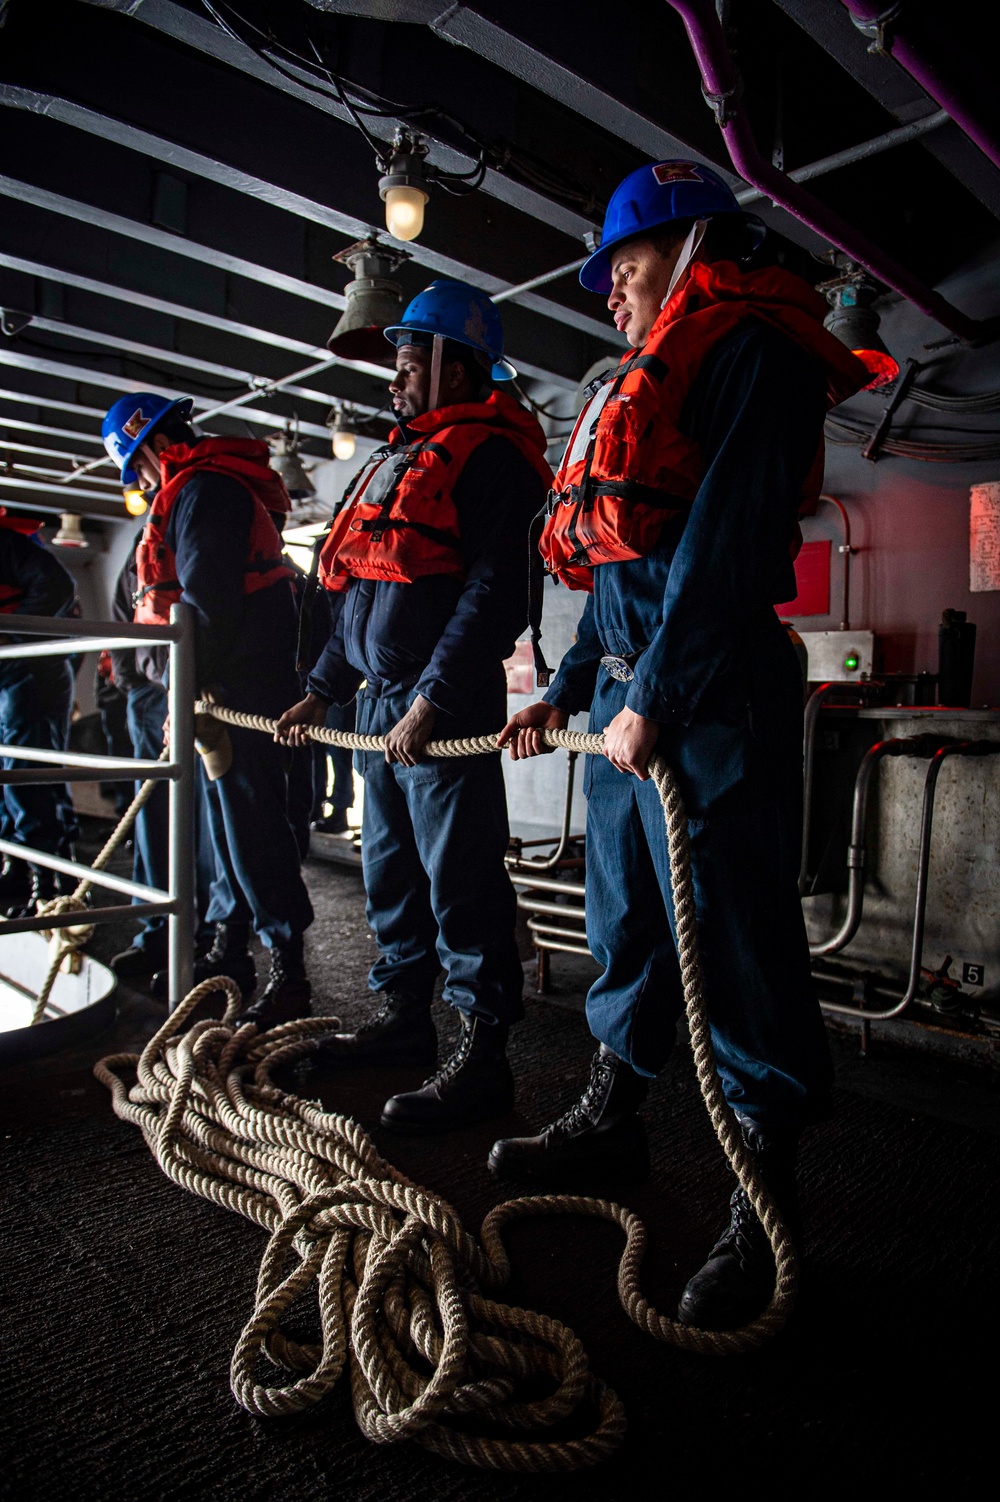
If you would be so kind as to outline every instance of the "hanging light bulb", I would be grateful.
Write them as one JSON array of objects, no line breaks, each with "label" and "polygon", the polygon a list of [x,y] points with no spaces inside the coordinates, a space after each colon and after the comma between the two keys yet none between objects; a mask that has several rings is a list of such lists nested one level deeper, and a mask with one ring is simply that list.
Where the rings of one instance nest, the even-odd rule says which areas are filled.
[{"label": "hanging light bulb", "polygon": [[326,421],[332,435],[332,451],[334,458],[343,461],[348,461],[354,457],[356,446],[356,428],[354,419],[348,415],[348,409],[343,405],[338,403],[333,406],[328,414]]},{"label": "hanging light bulb", "polygon": [[407,252],[384,245],[373,234],[336,254],[332,259],[348,266],[354,278],[346,285],[346,307],[327,343],[333,353],[347,359],[371,361],[389,366],[394,361],[394,350],[382,335],[385,328],[399,322],[403,311],[402,287],[391,277],[397,267],[409,258]]},{"label": "hanging light bulb", "polygon": [[842,276],[820,285],[832,310],[824,320],[824,326],[849,348],[868,370],[872,377],[864,389],[874,390],[895,380],[899,373],[899,365],[878,334],[880,318],[872,305],[878,295],[878,289],[865,273],[849,263]]},{"label": "hanging light bulb", "polygon": [[280,475],[292,500],[300,500],[315,495],[315,489],[302,464],[298,448],[298,423],[296,418],[293,423],[287,422],[283,433],[276,435],[269,441],[272,448],[272,455],[268,466]]},{"label": "hanging light bulb", "polygon": [[417,238],[422,231],[424,220],[424,209],[430,195],[431,170],[426,165],[427,146],[421,138],[399,127],[394,137],[387,172],[379,180],[379,193],[385,204],[387,230],[396,239],[409,242]]},{"label": "hanging light bulb", "polygon": [[143,515],[149,505],[142,489],[134,488],[124,490],[124,504],[129,515],[136,517]]},{"label": "hanging light bulb", "polygon": [[77,514],[63,513],[60,517],[60,528],[52,539],[52,546],[79,549],[88,549],[90,545],[83,532],[81,519]]}]

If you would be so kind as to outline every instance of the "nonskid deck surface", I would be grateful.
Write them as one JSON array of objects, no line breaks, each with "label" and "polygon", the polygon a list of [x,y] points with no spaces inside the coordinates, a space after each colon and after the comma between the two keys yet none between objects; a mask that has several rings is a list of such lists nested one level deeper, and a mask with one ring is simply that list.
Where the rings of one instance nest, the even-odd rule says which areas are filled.
[{"label": "nonskid deck surface", "polygon": [[[582,1339],[594,1371],[620,1393],[630,1428],[618,1456],[593,1473],[543,1479],[468,1471],[409,1445],[376,1448],[359,1436],[346,1389],[302,1418],[264,1422],[247,1417],[228,1393],[228,1359],[249,1309],[265,1236],[241,1218],[185,1193],[162,1176],[135,1130],[118,1121],[89,1068],[96,1057],[141,1046],[164,1013],[139,993],[120,988],[116,1025],[63,1054],[1,1069],[4,1341],[0,1496],[25,1499],[179,1498],[372,1499],[626,1498],[643,1494],[654,1472],[680,1495],[713,1495],[748,1473],[783,1482],[912,1479],[948,1472],[952,1484],[980,1475],[987,1456],[989,1391],[977,1356],[997,1330],[997,1090],[994,1080],[950,1062],[878,1051],[861,1066],[853,1043],[835,1038],[839,1083],[836,1116],[805,1139],[801,1169],[809,1239],[802,1300],[791,1327],[771,1348],[729,1362],[685,1356],[658,1345],[628,1322],[613,1291],[620,1239],[608,1225],[560,1220],[519,1224],[508,1235],[517,1271],[509,1299],[564,1319]],[[484,1160],[495,1135],[535,1128],[579,1093],[593,1047],[580,1008],[587,966],[576,960],[553,968],[558,989],[549,1002],[528,1000],[527,1017],[512,1037],[518,1112],[507,1120],[432,1140],[388,1136],[377,1124],[385,1097],[416,1082],[412,1071],[364,1072],[343,1080],[302,1070],[290,1087],[359,1118],[385,1155],[409,1176],[445,1194],[470,1229],[509,1191],[487,1175]],[[644,1277],[650,1301],[668,1311],[723,1223],[730,1183],[699,1099],[689,1056],[680,1048],[645,1106],[654,1166],[651,1184],[620,1196],[645,1219],[653,1246]],[[360,1018],[372,949],[357,873],[312,861],[307,874],[318,917],[307,942],[319,1010]],[[127,929],[99,929],[94,952],[105,959],[128,939]],[[453,1021],[438,1001],[439,1034],[449,1038]]]}]

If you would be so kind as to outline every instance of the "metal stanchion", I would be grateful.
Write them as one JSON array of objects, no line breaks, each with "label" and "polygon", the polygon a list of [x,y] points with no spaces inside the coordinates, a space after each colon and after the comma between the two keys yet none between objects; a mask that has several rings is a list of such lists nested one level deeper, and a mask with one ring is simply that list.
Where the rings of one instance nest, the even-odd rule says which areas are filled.
[{"label": "metal stanchion", "polygon": [[178,767],[179,774],[170,786],[169,825],[169,891],[177,904],[168,921],[169,1006],[172,1011],[192,988],[193,979],[195,874],[194,859],[194,703],[196,691],[195,654],[195,623],[193,606],[176,603],[171,610],[171,624],[180,628],[180,634],[170,649],[168,705],[170,724],[170,761]]}]

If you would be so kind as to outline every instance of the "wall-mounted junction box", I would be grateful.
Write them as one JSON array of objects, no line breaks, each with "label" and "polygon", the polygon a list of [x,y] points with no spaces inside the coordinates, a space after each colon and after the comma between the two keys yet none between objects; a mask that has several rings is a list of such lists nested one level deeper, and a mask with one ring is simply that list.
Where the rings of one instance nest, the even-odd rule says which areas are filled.
[{"label": "wall-mounted junction box", "polygon": [[850,630],[799,632],[808,656],[808,680],[813,683],[828,682],[853,682],[872,677],[874,670],[875,635],[872,631]]}]

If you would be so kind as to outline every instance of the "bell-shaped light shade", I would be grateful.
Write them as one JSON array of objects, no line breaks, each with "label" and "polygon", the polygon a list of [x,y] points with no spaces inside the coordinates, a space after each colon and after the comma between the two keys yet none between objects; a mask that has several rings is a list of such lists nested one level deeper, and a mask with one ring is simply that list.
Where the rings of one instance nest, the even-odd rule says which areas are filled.
[{"label": "bell-shaped light shade", "polygon": [[148,503],[144,493],[141,489],[135,488],[124,491],[124,504],[129,515],[136,517],[143,515],[147,509]]},{"label": "bell-shaped light shade", "polygon": [[353,458],[356,447],[355,433],[342,429],[333,431],[332,440],[332,452],[335,459],[347,461]]},{"label": "bell-shaped light shade", "polygon": [[863,389],[873,390],[894,381],[899,373],[899,363],[886,347],[879,334],[879,316],[871,307],[858,304],[844,306],[838,299],[825,320],[825,327],[850,349],[870,373],[871,379]]},{"label": "bell-shaped light shade", "polygon": [[80,549],[87,549],[90,545],[83,532],[81,518],[75,514],[63,513],[60,518],[60,528],[52,539],[52,546]]},{"label": "bell-shaped light shade", "polygon": [[410,185],[400,185],[388,188],[385,194],[386,227],[390,235],[399,240],[406,242],[414,240],[420,235],[424,222],[424,211],[429,195],[417,187]]}]

